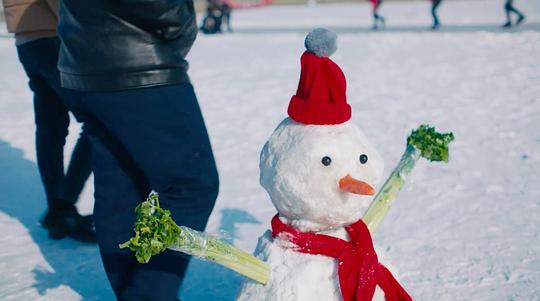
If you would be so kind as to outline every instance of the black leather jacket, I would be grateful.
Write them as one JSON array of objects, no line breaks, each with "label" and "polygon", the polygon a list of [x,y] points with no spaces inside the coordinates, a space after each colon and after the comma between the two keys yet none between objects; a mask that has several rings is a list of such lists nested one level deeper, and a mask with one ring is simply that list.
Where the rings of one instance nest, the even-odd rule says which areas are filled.
[{"label": "black leather jacket", "polygon": [[91,91],[105,91],[120,90],[189,82],[187,74],[188,64],[185,58],[195,39],[197,32],[196,17],[192,0],[62,0],[60,8],[60,17],[58,32],[62,42],[58,65],[63,87],[74,90]]}]

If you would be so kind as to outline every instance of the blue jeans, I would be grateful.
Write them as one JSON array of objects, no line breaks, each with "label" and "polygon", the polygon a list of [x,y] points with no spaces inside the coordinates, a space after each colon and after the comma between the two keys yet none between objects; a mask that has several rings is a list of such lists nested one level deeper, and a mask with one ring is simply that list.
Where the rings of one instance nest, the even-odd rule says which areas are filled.
[{"label": "blue jeans", "polygon": [[29,79],[29,85],[34,95],[34,106],[36,130],[35,134],[37,162],[38,167],[46,195],[49,209],[58,209],[75,204],[91,172],[90,153],[90,143],[88,138],[82,130],[75,147],[66,173],[64,173],[64,148],[70,120],[68,110],[65,104],[69,97],[68,90],[61,89],[59,75],[56,65],[58,60],[59,42],[58,38],[42,38],[17,46],[18,56]]},{"label": "blue jeans", "polygon": [[153,190],[158,192],[162,206],[170,211],[176,223],[203,231],[218,195],[218,176],[210,143],[202,115],[191,84],[174,85],[110,92],[86,92],[72,91],[74,95],[70,105],[78,119],[83,122],[91,140],[93,153],[92,166],[95,182],[95,196],[94,219],[99,246],[105,269],[114,292],[119,300],[178,300],[178,292],[189,259],[177,252],[167,251],[152,258],[148,264],[137,264],[133,252],[119,249],[118,244],[126,241],[132,236],[135,217],[134,208]]}]

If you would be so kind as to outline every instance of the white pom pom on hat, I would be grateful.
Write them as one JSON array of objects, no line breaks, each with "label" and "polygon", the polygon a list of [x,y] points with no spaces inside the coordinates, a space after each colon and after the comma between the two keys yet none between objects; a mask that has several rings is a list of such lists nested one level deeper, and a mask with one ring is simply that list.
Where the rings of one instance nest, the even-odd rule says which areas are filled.
[{"label": "white pom pom on hat", "polygon": [[314,54],[319,57],[328,57],[332,55],[337,49],[337,34],[334,32],[326,28],[317,28],[308,33],[305,39],[305,46],[308,51]]}]

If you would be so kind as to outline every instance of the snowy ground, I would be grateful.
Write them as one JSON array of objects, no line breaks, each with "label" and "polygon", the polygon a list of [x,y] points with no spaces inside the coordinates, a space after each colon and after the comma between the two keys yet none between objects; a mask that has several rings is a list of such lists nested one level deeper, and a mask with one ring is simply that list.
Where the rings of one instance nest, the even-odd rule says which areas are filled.
[{"label": "snowy ground", "polygon": [[[334,58],[348,76],[348,98],[354,109],[353,121],[361,126],[385,158],[388,173],[403,151],[405,138],[411,128],[426,122],[456,134],[449,165],[422,163],[375,237],[376,243],[385,249],[401,272],[401,281],[417,300],[540,300],[540,38],[540,1],[515,1],[529,15],[525,25],[510,31],[499,29],[504,20],[501,0],[443,2],[439,12],[444,28],[439,32],[430,32],[429,2],[385,3],[380,12],[387,17],[387,30],[370,32],[369,6],[365,4],[269,7],[256,10],[235,12],[233,22],[236,33],[218,36],[200,36],[190,55],[191,73],[209,129],[221,175],[221,193],[208,227],[210,233],[226,232],[225,236],[243,249],[252,250],[259,235],[267,228],[275,210],[258,182],[258,153],[264,142],[285,114],[289,98],[295,91],[299,74],[299,61],[305,32],[316,26],[328,26],[340,33],[340,48]],[[112,300],[113,296],[104,275],[96,247],[79,244],[71,240],[51,241],[36,222],[46,207],[36,168],[33,144],[33,118],[31,97],[10,36],[2,33],[0,40],[0,208],[0,300]],[[232,300],[242,278],[205,262],[193,261],[181,293],[184,300]],[[83,212],[92,212],[92,190],[89,184],[79,204]],[[79,126],[73,123],[70,140],[72,146]]]}]

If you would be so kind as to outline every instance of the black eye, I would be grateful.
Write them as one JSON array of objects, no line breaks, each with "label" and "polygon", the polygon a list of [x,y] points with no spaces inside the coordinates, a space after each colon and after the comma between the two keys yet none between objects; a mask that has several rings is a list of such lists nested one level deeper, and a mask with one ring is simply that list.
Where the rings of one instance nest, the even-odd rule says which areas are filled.
[{"label": "black eye", "polygon": [[330,157],[326,156],[322,158],[321,162],[323,165],[328,166],[330,165],[332,161]]},{"label": "black eye", "polygon": [[368,160],[368,156],[364,154],[362,154],[361,156],[360,154],[359,160],[361,164],[365,164]]}]

